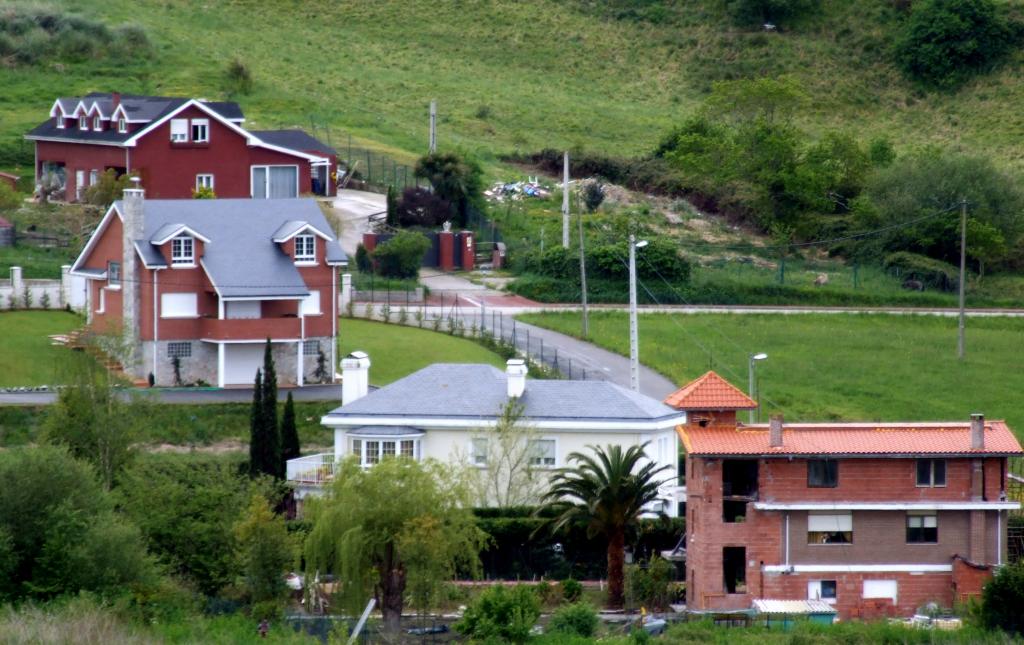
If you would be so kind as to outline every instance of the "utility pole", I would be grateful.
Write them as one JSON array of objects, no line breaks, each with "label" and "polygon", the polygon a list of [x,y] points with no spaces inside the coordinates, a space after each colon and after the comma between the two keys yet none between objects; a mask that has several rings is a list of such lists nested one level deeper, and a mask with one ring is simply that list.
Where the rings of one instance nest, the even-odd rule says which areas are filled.
[{"label": "utility pole", "polygon": [[636,242],[634,233],[630,233],[629,238],[629,321],[630,343],[630,367],[631,387],[633,391],[640,392],[639,377],[638,338],[636,276]]},{"label": "utility pole", "polygon": [[961,233],[960,256],[959,293],[959,312],[958,335],[958,359],[963,360],[965,356],[965,310],[966,246],[967,199],[962,197],[961,204]]},{"label": "utility pole", "polygon": [[564,249],[569,249],[570,233],[570,222],[569,215],[570,211],[569,204],[569,154],[566,150],[563,157],[563,187],[562,220],[562,245]]},{"label": "utility pole", "polygon": [[436,127],[437,103],[436,99],[432,99],[430,105],[430,116],[429,153],[432,154],[436,152],[436,146],[437,142],[436,135]]},{"label": "utility pole", "polygon": [[582,329],[582,335],[585,340],[589,337],[589,325],[587,295],[586,271],[585,266],[584,232],[583,221],[583,209],[578,207],[579,251],[579,259],[581,278]]}]

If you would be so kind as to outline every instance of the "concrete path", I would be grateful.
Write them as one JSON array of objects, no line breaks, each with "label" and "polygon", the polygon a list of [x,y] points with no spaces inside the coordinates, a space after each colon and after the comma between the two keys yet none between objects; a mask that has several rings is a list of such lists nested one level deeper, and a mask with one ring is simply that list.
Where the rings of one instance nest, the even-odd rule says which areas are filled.
[{"label": "concrete path", "polygon": [[386,213],[386,195],[364,191],[346,189],[339,192],[332,202],[332,206],[341,222],[341,231],[340,240],[342,248],[350,257],[354,257],[357,245],[362,242],[362,235],[369,230],[369,220],[371,216]]}]

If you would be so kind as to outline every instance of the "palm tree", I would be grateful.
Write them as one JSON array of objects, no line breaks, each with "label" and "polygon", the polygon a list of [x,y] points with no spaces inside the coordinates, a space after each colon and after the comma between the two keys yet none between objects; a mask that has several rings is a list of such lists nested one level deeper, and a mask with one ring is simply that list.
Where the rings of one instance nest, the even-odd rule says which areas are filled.
[{"label": "palm tree", "polygon": [[623,604],[625,541],[626,530],[637,523],[646,506],[658,498],[658,488],[662,482],[655,477],[670,466],[649,462],[636,469],[640,461],[645,459],[646,444],[630,446],[625,452],[620,445],[610,445],[606,448],[588,446],[595,456],[574,452],[568,456],[568,462],[579,464],[575,467],[561,470],[551,479],[551,489],[542,497],[543,510],[553,510],[558,514],[552,521],[552,530],[560,530],[575,522],[586,523],[588,538],[603,535],[607,540],[607,573],[609,586],[608,607],[620,608]]}]

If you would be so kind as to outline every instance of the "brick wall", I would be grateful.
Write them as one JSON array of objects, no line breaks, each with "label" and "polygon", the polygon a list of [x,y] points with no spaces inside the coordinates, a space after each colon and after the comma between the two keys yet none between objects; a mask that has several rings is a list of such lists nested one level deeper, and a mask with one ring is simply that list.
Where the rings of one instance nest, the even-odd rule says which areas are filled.
[{"label": "brick wall", "polygon": [[[798,573],[790,574],[764,573],[764,597],[774,598],[806,599],[808,595],[808,582],[820,580],[836,580],[837,590],[835,606],[841,619],[859,618],[872,619],[888,616],[904,616],[913,614],[920,607],[934,601],[941,607],[951,607],[953,603],[953,575],[949,573],[883,573]],[[897,597],[896,604],[886,599],[864,599],[864,580],[895,580],[897,584]]]}]

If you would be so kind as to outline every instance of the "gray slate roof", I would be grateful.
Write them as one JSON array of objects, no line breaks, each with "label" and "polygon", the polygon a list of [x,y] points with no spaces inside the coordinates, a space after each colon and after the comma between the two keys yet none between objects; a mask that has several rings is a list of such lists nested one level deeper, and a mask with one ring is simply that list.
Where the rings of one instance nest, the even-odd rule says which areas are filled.
[{"label": "gray slate roof", "polygon": [[[151,122],[168,114],[191,99],[180,97],[168,97],[133,95],[122,95],[120,100],[130,120]],[[27,133],[29,137],[59,138],[85,142],[118,143],[125,141],[136,133],[120,133],[114,128],[108,127],[102,131],[81,131],[74,127],[58,129],[51,118]],[[109,118],[114,110],[112,94],[95,92],[82,97],[61,97],[57,100],[69,115],[80,101],[89,109],[93,103],[98,103],[103,114]],[[210,101],[203,104],[228,120],[239,120],[245,118],[240,107],[236,102],[216,102]]]},{"label": "gray slate roof", "polygon": [[284,130],[270,130],[252,131],[252,133],[265,142],[274,145],[291,149],[330,155],[336,155],[336,150],[300,129],[286,129]]},{"label": "gray slate roof", "polygon": [[[439,419],[494,419],[508,400],[506,373],[492,366],[479,364],[433,364],[328,413],[328,418],[343,422],[346,417],[435,417]],[[528,379],[522,400],[525,421],[557,420],[574,421],[654,421],[682,416],[680,412],[654,399],[605,381],[540,380]]]},{"label": "gray slate roof", "polygon": [[[149,240],[159,239],[157,233],[172,225],[184,224],[211,241],[205,244],[201,261],[214,285],[224,297],[261,297],[286,296],[301,297],[309,294],[304,281],[292,261],[272,239],[274,232],[287,220],[303,220],[328,233],[332,230],[314,199],[292,199],[260,200],[253,199],[177,200],[145,200],[144,205],[145,226],[143,239],[135,242],[141,256],[151,266],[164,264],[163,258]],[[327,243],[329,263],[344,262],[348,259],[333,236]],[[124,204],[119,201],[114,204],[123,214]]]}]

